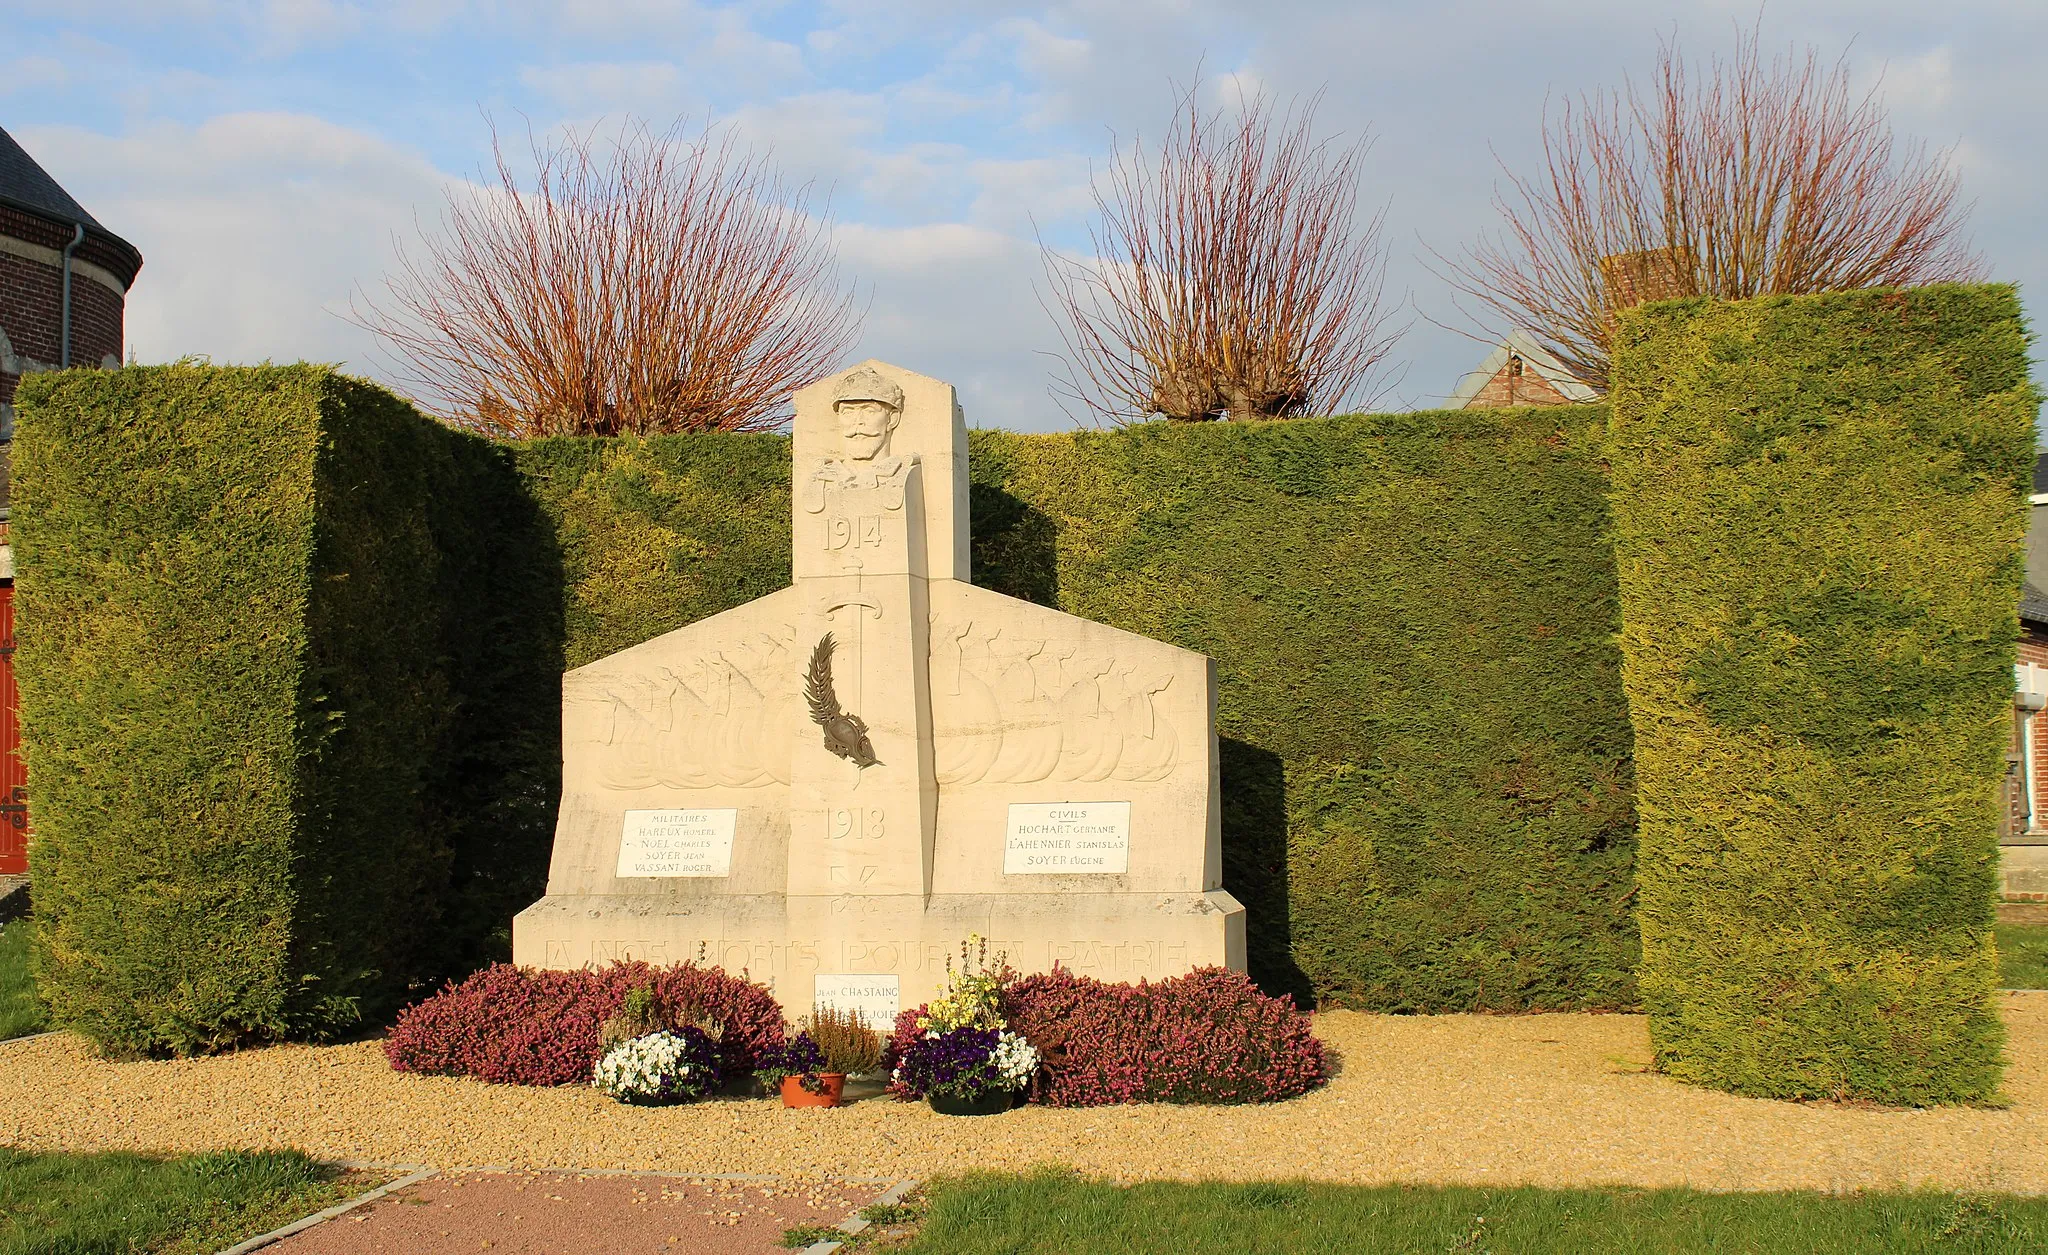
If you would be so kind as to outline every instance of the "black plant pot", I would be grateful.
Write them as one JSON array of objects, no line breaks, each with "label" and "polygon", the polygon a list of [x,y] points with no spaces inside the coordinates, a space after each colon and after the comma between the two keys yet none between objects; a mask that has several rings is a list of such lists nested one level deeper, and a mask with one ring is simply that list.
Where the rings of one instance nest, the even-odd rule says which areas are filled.
[{"label": "black plant pot", "polygon": [[933,1111],[943,1115],[964,1116],[982,1116],[999,1114],[1010,1109],[1015,1099],[1015,1091],[991,1091],[970,1099],[938,1094],[928,1095],[928,1102]]}]

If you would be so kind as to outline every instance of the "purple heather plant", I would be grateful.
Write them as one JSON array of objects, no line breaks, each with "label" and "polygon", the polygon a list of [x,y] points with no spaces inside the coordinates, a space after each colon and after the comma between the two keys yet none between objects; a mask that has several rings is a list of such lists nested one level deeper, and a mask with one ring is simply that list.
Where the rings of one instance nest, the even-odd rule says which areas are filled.
[{"label": "purple heather plant", "polygon": [[1289,998],[1266,996],[1242,973],[1209,967],[1155,982],[1108,984],[1059,969],[1022,979],[1005,991],[1003,1012],[1010,1025],[1039,1048],[1043,1062],[1034,1083],[1033,1101],[1054,1106],[1083,1106],[1135,1102],[1222,1104],[1275,1101],[1295,1097],[1323,1083],[1326,1057],[1309,1019]]},{"label": "purple heather plant", "polygon": [[634,989],[649,989],[654,1001],[672,1013],[702,1014],[724,1025],[718,1040],[719,1068],[728,1076],[750,1072],[764,1052],[782,1044],[785,1035],[783,1011],[767,988],[719,969],[686,964],[663,968],[632,960],[596,970],[534,970],[501,963],[481,970],[402,1011],[383,1045],[395,1070],[428,1074],[473,1076],[486,1082],[548,1086],[587,1083],[602,1052],[601,1028]]}]

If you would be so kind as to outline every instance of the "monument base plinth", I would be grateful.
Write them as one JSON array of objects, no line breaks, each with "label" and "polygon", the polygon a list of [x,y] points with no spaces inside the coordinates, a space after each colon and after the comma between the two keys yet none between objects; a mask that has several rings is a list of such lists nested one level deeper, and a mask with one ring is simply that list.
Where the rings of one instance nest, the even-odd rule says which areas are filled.
[{"label": "monument base plinth", "polygon": [[517,915],[514,925],[514,962],[522,966],[571,969],[634,958],[661,965],[690,961],[716,965],[768,985],[792,1017],[808,1013],[818,976],[896,976],[901,1008],[915,1007],[940,993],[947,963],[970,933],[984,937],[1022,972],[1047,971],[1056,966],[1105,981],[1155,980],[1205,966],[1245,967],[1244,908],[1221,889],[1197,894],[1059,894],[801,897],[776,895],[679,898],[653,895],[550,895]]}]

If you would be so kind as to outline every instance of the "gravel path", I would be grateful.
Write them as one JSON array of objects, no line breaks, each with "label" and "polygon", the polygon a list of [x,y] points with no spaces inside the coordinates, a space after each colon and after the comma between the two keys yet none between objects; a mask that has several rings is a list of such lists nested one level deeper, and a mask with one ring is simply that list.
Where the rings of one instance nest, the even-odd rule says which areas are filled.
[{"label": "gravel path", "polygon": [[2001,995],[2009,1037],[2008,1108],[1893,1111],[1776,1103],[1699,1090],[1641,1071],[1649,1053],[1640,1016],[1397,1017],[1338,1012],[1317,1017],[1317,1031],[1342,1057],[1342,1073],[1320,1092],[1270,1107],[1025,1109],[990,1118],[941,1118],[922,1106],[871,1099],[837,1110],[786,1110],[767,1101],[705,1103],[669,1109],[622,1107],[585,1088],[525,1089],[392,1073],[375,1042],[328,1048],[280,1047],[194,1061],[106,1063],[68,1034],[0,1045],[0,1141],[29,1149],[296,1147],[326,1158],[463,1166],[627,1168],[706,1173],[782,1173],[842,1177],[924,1177],[976,1168],[1009,1170],[1052,1161],[1111,1178],[1313,1178],[1327,1181],[1676,1186],[1742,1190],[1931,1187],[2048,1193],[2048,991]]}]

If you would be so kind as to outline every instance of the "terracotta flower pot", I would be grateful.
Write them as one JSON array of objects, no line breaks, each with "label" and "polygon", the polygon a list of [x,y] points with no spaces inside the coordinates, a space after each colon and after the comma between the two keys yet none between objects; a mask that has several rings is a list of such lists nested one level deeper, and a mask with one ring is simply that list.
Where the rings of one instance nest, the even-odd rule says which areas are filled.
[{"label": "terracotta flower pot", "polygon": [[1012,1108],[1016,1096],[1014,1091],[1000,1090],[987,1092],[971,1099],[939,1094],[928,1095],[928,1102],[932,1110],[940,1114],[958,1116],[978,1116],[999,1114]]},{"label": "terracotta flower pot", "polygon": [[793,1108],[816,1107],[836,1107],[840,1102],[845,1080],[845,1073],[818,1073],[817,1078],[823,1085],[823,1093],[813,1093],[804,1088],[802,1076],[791,1076],[784,1079],[781,1085],[781,1095],[784,1107]]}]

